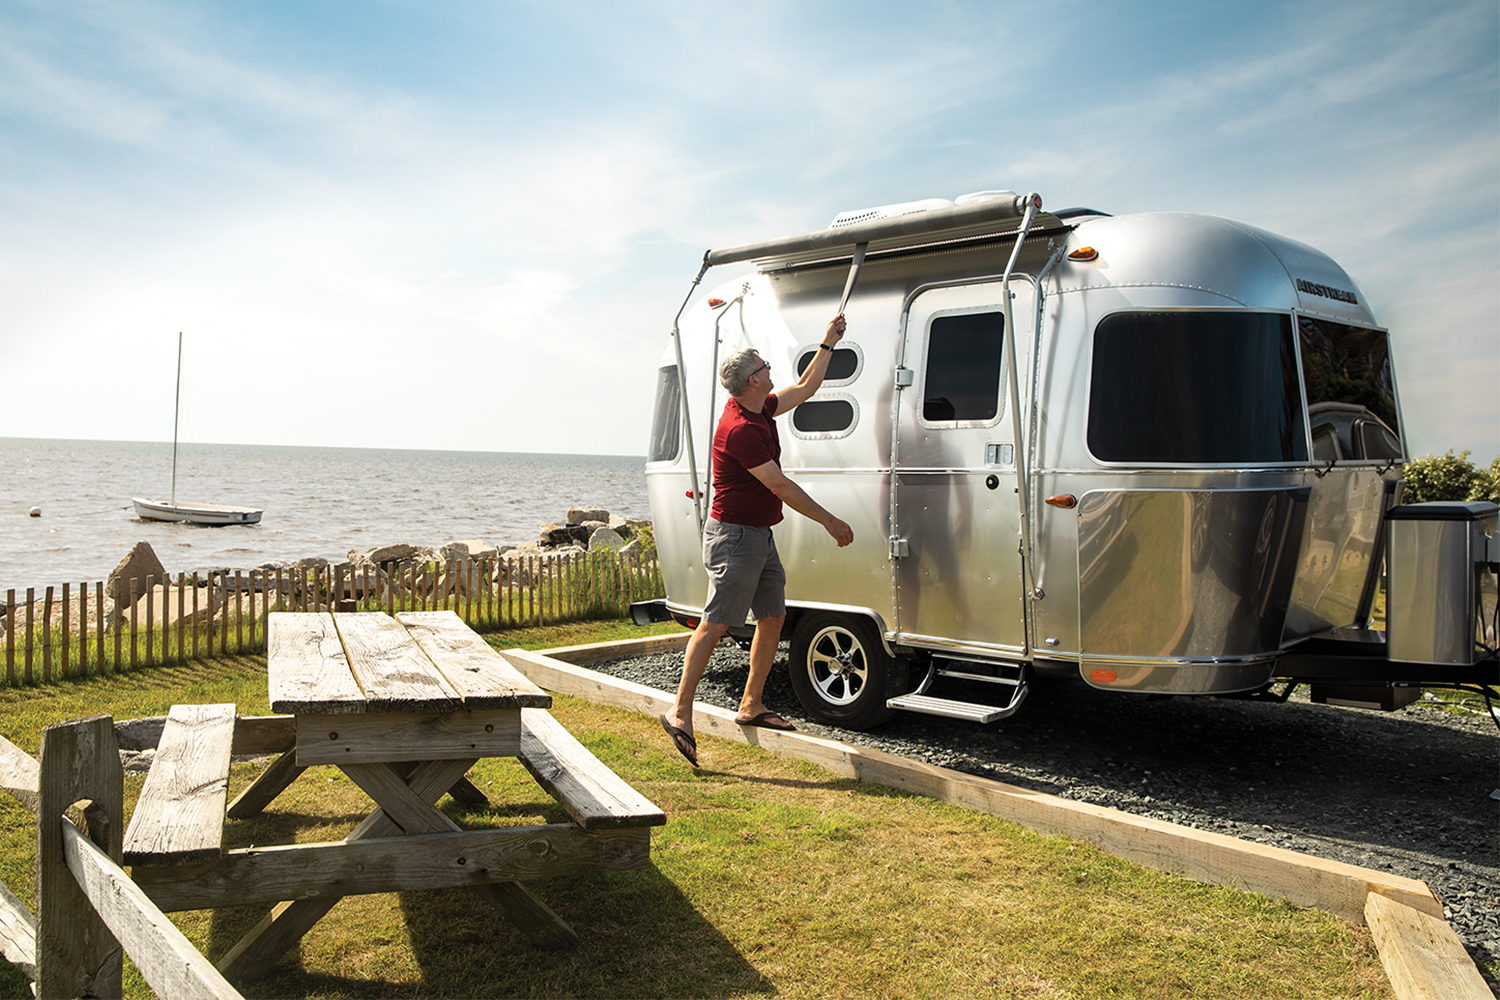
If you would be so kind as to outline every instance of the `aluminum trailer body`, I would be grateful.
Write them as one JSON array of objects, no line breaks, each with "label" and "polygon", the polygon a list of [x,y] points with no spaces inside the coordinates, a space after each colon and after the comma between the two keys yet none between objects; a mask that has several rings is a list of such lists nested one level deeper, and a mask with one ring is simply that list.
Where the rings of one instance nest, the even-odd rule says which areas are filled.
[{"label": "aluminum trailer body", "polygon": [[[855,543],[840,550],[820,526],[790,511],[774,533],[786,568],[793,686],[812,717],[860,729],[902,708],[986,721],[1015,712],[1035,675],[1069,676],[1106,691],[1218,695],[1263,691],[1293,663],[1354,703],[1398,683],[1494,681],[1482,646],[1466,662],[1391,671],[1369,617],[1382,579],[1388,513],[1399,503],[1406,448],[1389,342],[1350,276],[1324,253],[1281,236],[1218,217],[1161,213],[1113,217],[1081,209],[1048,215],[1035,195],[991,193],[848,213],[827,230],[706,254],[704,266],[754,259],[756,272],[685,302],[661,362],[646,478],[667,597],[656,610],[693,624],[707,599],[699,532],[709,507],[709,446],[727,395],[716,379],[719,360],[742,347],[755,347],[784,386],[809,362],[862,257],[845,311],[849,329],[816,396],[778,420],[785,474],[854,528]],[[1496,517],[1479,509],[1474,636],[1493,649],[1494,576],[1487,571]],[[962,701],[933,693],[952,677],[995,696]]]}]

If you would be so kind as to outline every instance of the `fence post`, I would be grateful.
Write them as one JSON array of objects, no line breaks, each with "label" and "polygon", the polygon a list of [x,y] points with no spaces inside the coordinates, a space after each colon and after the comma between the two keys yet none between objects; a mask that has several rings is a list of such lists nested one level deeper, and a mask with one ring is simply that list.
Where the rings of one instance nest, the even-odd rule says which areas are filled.
[{"label": "fence post", "polygon": [[155,664],[154,650],[155,646],[154,593],[155,584],[152,582],[155,578],[153,574],[147,574],[144,580],[145,585],[144,590],[146,602],[146,610],[145,637],[146,641],[145,662],[148,666]]},{"label": "fence post", "polygon": [[123,776],[111,716],[101,715],[46,727],[44,731],[39,771],[37,826],[37,975],[37,997],[122,996],[122,950],[67,867],[63,852],[63,814],[78,800],[91,800],[87,836],[117,864],[122,860],[123,816]]},{"label": "fence post", "polygon": [[65,679],[69,676],[71,645],[71,621],[70,584],[66,582],[62,585],[61,604],[61,618],[62,626],[60,660],[60,667],[61,677]]},{"label": "fence post", "polygon": [[42,638],[43,654],[42,677],[44,683],[50,683],[51,679],[52,644],[51,615],[53,600],[54,586],[45,587],[44,605],[42,619]]},{"label": "fence post", "polygon": [[16,682],[15,672],[15,589],[8,589],[6,597],[5,621],[6,639],[6,666],[7,684],[14,687]]},{"label": "fence post", "polygon": [[[106,639],[103,589],[104,585],[103,581],[95,581],[95,588],[97,649],[96,666],[96,673],[101,676],[105,675],[106,652]],[[118,628],[115,632],[118,636]]]},{"label": "fence post", "polygon": [[188,621],[185,614],[185,586],[187,578],[187,573],[179,572],[177,583],[177,661],[180,663],[185,661],[185,629]]}]

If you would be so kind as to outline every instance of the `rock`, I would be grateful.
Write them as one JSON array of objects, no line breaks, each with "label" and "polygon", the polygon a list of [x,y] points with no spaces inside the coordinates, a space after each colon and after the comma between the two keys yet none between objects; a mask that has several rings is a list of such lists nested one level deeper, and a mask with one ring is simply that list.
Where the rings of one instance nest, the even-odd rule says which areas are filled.
[{"label": "rock", "polygon": [[607,524],[610,518],[609,512],[601,508],[589,507],[571,507],[567,515],[567,524],[572,525],[579,525],[586,521],[598,521]]},{"label": "rock", "polygon": [[329,560],[323,557],[306,557],[296,560],[292,565],[292,569],[300,571],[317,570],[327,569],[330,565]]},{"label": "rock", "polygon": [[144,592],[148,575],[160,582],[167,574],[149,543],[142,541],[137,543],[108,576],[105,590],[114,602],[117,609],[129,604],[130,581],[135,580],[138,592]]},{"label": "rock", "polygon": [[475,560],[494,558],[499,552],[494,547],[479,539],[470,539],[450,542],[441,547],[439,555],[443,562],[456,561],[463,563]]},{"label": "rock", "polygon": [[619,550],[621,555],[630,558],[635,558],[639,556],[642,550],[640,539],[632,539]]},{"label": "rock", "polygon": [[603,520],[588,520],[579,523],[579,526],[588,532],[590,536],[596,531],[601,528],[608,528],[607,522]]},{"label": "rock", "polygon": [[617,514],[611,514],[607,524],[609,528],[619,534],[622,538],[629,539],[633,537],[635,533],[635,529],[630,523],[629,519]]},{"label": "rock", "polygon": [[625,546],[625,542],[620,535],[606,526],[600,526],[591,535],[589,541],[589,551],[619,551]]},{"label": "rock", "polygon": [[133,751],[154,750],[159,742],[167,719],[165,715],[115,721],[114,727],[119,747],[122,751]]},{"label": "rock", "polygon": [[539,541],[544,548],[554,548],[576,542],[583,545],[587,544],[589,537],[589,532],[580,525],[557,526],[553,525],[543,525]]},{"label": "rock", "polygon": [[412,558],[418,552],[415,546],[404,543],[371,549],[364,557],[370,561],[379,564],[401,561]]}]

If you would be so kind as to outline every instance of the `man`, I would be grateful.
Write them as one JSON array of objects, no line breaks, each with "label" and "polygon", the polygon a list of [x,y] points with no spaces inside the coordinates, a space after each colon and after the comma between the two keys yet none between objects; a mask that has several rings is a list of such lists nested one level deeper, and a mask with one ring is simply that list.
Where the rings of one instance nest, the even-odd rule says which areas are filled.
[{"label": "man", "polygon": [[795,385],[774,392],[769,365],[751,348],[728,356],[720,367],[720,381],[730,395],[715,431],[712,453],[713,502],[703,536],[704,563],[710,579],[705,612],[687,645],[684,668],[674,706],[658,718],[679,751],[694,767],[698,766],[692,711],[696,690],[711,654],[731,626],[743,624],[749,611],[756,619],[748,677],[736,719],[740,725],[792,730],[792,724],[762,703],[762,690],[774,663],[785,614],[784,593],[785,575],[775,548],[772,527],[783,519],[782,504],[821,524],[842,548],[854,540],[851,527],[814,501],[781,471],[779,439],[774,421],[812,396],[822,383],[835,345],[843,338],[846,322],[842,313],[829,322],[820,348]]}]

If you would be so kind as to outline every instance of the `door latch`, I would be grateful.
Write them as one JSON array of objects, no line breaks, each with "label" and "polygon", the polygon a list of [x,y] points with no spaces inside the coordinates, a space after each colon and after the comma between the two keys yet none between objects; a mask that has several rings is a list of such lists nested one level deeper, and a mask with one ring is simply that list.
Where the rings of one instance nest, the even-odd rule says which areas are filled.
[{"label": "door latch", "polygon": [[911,386],[914,381],[914,370],[904,367],[896,367],[894,374],[894,384],[897,389]]},{"label": "door latch", "polygon": [[909,556],[909,544],[908,539],[893,536],[888,539],[889,547],[889,557],[893,560]]}]

